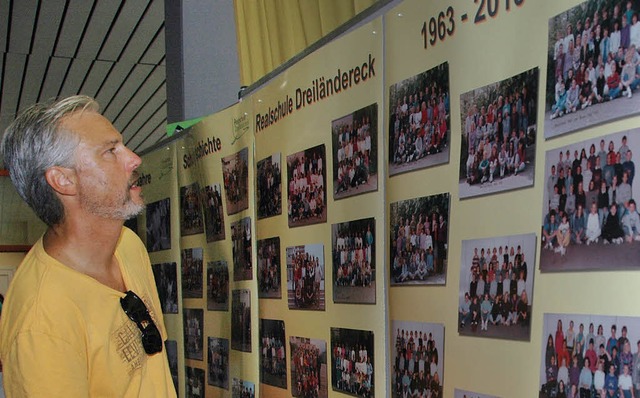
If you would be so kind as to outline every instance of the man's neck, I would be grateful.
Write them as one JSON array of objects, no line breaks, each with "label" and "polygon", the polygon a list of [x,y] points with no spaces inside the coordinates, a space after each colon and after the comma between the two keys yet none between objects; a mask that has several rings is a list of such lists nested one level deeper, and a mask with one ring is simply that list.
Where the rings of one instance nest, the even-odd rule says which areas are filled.
[{"label": "man's neck", "polygon": [[115,250],[119,240],[122,229],[122,221],[112,220],[93,223],[83,220],[83,222],[77,222],[67,221],[48,229],[43,238],[44,249],[49,255],[68,267],[92,277],[102,283],[114,288],[120,288],[122,279],[115,255]]}]

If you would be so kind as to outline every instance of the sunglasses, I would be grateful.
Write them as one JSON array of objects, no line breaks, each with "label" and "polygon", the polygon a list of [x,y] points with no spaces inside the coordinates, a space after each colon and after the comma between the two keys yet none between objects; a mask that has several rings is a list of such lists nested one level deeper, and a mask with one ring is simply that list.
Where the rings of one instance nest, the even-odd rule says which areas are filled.
[{"label": "sunglasses", "polygon": [[163,342],[160,332],[153,321],[145,304],[133,291],[127,291],[125,296],[120,299],[121,306],[125,313],[137,326],[142,334],[142,342],[144,349],[147,354],[152,355],[162,351]]}]

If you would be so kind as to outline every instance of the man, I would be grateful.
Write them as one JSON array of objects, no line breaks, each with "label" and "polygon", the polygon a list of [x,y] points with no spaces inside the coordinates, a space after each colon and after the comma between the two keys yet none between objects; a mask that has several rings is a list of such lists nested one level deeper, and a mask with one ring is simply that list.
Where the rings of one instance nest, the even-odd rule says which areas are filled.
[{"label": "man", "polygon": [[84,397],[91,396],[136,397],[176,397],[163,345],[167,336],[149,259],[143,244],[122,222],[145,209],[141,189],[136,182],[140,158],[124,146],[121,135],[108,120],[98,113],[98,103],[86,96],[74,96],[47,105],[37,104],[22,113],[7,129],[0,149],[17,191],[48,227],[42,238],[31,249],[16,272],[8,292],[0,327],[0,355],[4,366],[5,390],[9,396]]}]

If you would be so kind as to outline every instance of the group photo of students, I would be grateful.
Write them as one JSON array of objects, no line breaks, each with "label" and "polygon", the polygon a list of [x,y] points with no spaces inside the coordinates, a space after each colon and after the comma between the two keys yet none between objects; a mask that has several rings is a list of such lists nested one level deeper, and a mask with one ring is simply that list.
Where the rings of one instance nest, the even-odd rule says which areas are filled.
[{"label": "group photo of students", "polygon": [[634,269],[639,266],[632,259],[640,239],[640,217],[636,202],[638,195],[638,182],[634,185],[635,173],[634,152],[640,150],[640,139],[636,138],[639,130],[634,129],[607,135],[547,151],[545,165],[545,182],[541,245],[541,271],[552,271],[599,269]]},{"label": "group photo of students", "polygon": [[152,268],[160,302],[162,308],[162,312],[166,314],[177,314],[178,310],[177,297],[178,297],[177,280],[177,266],[176,262],[165,262],[167,263],[153,264]]},{"label": "group photo of students", "polygon": [[208,384],[222,388],[227,389],[229,388],[229,339],[208,337]]},{"label": "group photo of students", "polygon": [[249,201],[248,194],[249,183],[248,178],[248,148],[244,148],[236,153],[228,156],[221,159],[222,165],[223,179],[226,195],[226,199],[227,211],[229,215],[237,213],[248,208]]},{"label": "group photo of students", "polygon": [[391,285],[426,284],[444,284],[446,279],[448,238],[449,194],[446,193],[391,203],[390,226],[390,247]]},{"label": "group photo of students", "polygon": [[576,314],[544,314],[544,323],[540,370],[540,398],[631,398],[640,396],[640,318]]},{"label": "group photo of students", "polygon": [[373,333],[369,331],[340,328],[331,328],[331,343],[332,385],[334,390],[359,397],[367,398],[371,398],[375,396],[374,389],[374,369],[373,350],[374,346]]},{"label": "group photo of students", "polygon": [[[549,29],[546,106],[545,119],[545,137],[551,137],[589,126],[595,120],[599,123],[640,112],[640,100],[634,96],[640,83],[640,40],[639,3],[629,0],[589,0],[551,19],[549,25]],[[597,113],[596,117],[588,117]]]},{"label": "group photo of students", "polygon": [[298,246],[288,247],[286,251],[288,303],[289,309],[296,309],[319,310],[324,311],[325,307],[324,260],[324,246],[321,244],[310,244]]},{"label": "group photo of students", "polygon": [[354,195],[377,190],[378,185],[377,178],[378,163],[377,148],[378,114],[378,104],[373,104],[333,121],[331,126],[332,130],[334,200]]},{"label": "group photo of students", "polygon": [[324,144],[287,156],[288,210],[288,221],[289,227],[293,227],[326,222],[327,216],[325,179],[326,181],[326,158],[325,145]]},{"label": "group photo of students", "polygon": [[255,398],[255,387],[254,383],[240,379],[234,378],[232,384],[232,398]]},{"label": "group photo of students", "polygon": [[205,398],[205,373],[203,369],[193,367],[185,366],[185,380],[186,398]]},{"label": "group photo of students", "polygon": [[256,177],[257,181],[257,209],[258,219],[270,217],[281,214],[282,208],[281,154],[277,153],[257,162],[257,173]]},{"label": "group photo of students", "polygon": [[530,336],[533,295],[533,282],[535,262],[536,238],[535,234],[524,234],[462,241],[462,246],[458,315],[458,332],[462,335],[498,338],[517,340],[528,340]]},{"label": "group photo of students", "polygon": [[449,158],[450,138],[450,105],[449,72],[448,63],[443,63],[429,70],[390,86],[389,101],[389,175],[392,175],[448,162]]},{"label": "group photo of students", "polygon": [[197,182],[186,186],[180,187],[180,230],[181,236],[186,236],[203,233],[204,231],[203,216],[200,190],[200,186]]},{"label": "group photo of students", "polygon": [[444,328],[443,324],[397,321],[392,321],[392,340],[395,344],[392,350],[392,398],[442,398],[444,380],[443,373],[444,365],[442,361],[444,357]]},{"label": "group photo of students", "polygon": [[534,175],[537,124],[536,124],[538,88],[538,69],[534,68],[498,82],[461,94],[460,99],[461,108],[462,138],[459,178],[460,197],[470,197],[533,185]]},{"label": "group photo of students", "polygon": [[291,362],[291,374],[292,396],[302,398],[325,398],[328,396],[327,375],[327,357],[326,342],[322,340],[313,339],[290,336]]},{"label": "group photo of students", "polygon": [[251,318],[251,298],[249,289],[236,289],[232,291],[231,320],[231,345],[233,349],[245,352],[251,352],[251,333],[252,329]]},{"label": "group photo of students", "polygon": [[146,205],[146,246],[148,252],[152,252],[171,249],[171,231],[170,208],[170,198],[166,198]]},{"label": "group photo of students", "polygon": [[232,255],[234,274],[234,281],[247,280],[253,280],[252,245],[252,241],[251,220],[248,216],[237,221],[231,223]]},{"label": "group photo of students", "polygon": [[203,248],[189,248],[181,250],[181,269],[182,291],[182,298],[203,298]]},{"label": "group photo of students", "polygon": [[229,306],[229,270],[227,262],[223,260],[207,262],[207,310],[212,311],[227,311]]},{"label": "group photo of students", "polygon": [[257,241],[257,255],[258,267],[257,271],[258,293],[259,298],[281,298],[281,282],[280,237],[274,237],[272,238],[262,239]]},{"label": "group photo of students", "polygon": [[206,238],[207,242],[211,242],[223,240],[225,239],[224,213],[222,200],[221,187],[219,183],[205,186],[202,195],[202,202],[204,210],[204,215]]},{"label": "group photo of students", "polygon": [[287,385],[285,334],[284,321],[280,320],[260,319],[260,381],[265,384],[286,389]]},{"label": "group photo of students", "polygon": [[184,342],[185,358],[199,360],[203,360],[203,339],[204,341],[203,329],[204,325],[203,320],[203,309],[197,309],[185,308],[183,316],[184,334]]},{"label": "group photo of students", "polygon": [[332,225],[332,249],[334,292],[334,302],[359,303],[375,303],[375,218],[366,218]]}]

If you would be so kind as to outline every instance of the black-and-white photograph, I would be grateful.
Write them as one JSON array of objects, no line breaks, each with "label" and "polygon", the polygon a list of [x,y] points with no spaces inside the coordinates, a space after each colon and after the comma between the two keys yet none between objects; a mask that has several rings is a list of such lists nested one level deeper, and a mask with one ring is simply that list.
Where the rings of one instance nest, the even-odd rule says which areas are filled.
[{"label": "black-and-white photograph", "polygon": [[262,239],[257,241],[257,248],[258,268],[257,272],[258,286],[258,298],[282,298],[281,285],[281,262],[280,237],[271,237],[273,238]]},{"label": "black-and-white photograph", "polygon": [[327,199],[325,183],[326,179],[326,152],[323,144],[287,156],[288,210],[288,227],[295,227],[326,222],[327,218]]},{"label": "black-and-white photograph", "polygon": [[465,336],[484,337],[515,340],[529,340],[531,331],[531,319],[533,299],[533,281],[535,272],[536,234],[526,234],[484,238],[462,241],[462,250],[460,266],[460,277],[458,299],[458,333]]},{"label": "black-and-white photograph", "polygon": [[208,337],[208,384],[229,390],[229,340],[224,338]]},{"label": "black-and-white photograph", "polygon": [[600,270],[640,269],[640,217],[635,199],[640,198],[640,184],[634,186],[635,168],[633,153],[640,153],[640,128],[602,136],[547,151],[545,158],[545,188],[543,192],[542,236],[541,240],[540,269],[545,272]]},{"label": "black-and-white photograph", "polygon": [[396,342],[392,354],[392,398],[417,397],[426,397],[439,398],[443,396],[444,368],[444,324],[400,321],[392,321],[392,342]]},{"label": "black-and-white photograph", "polygon": [[251,352],[251,303],[250,290],[246,289],[238,289],[232,291],[231,343],[231,348],[235,350],[246,352]]},{"label": "black-and-white photograph", "polygon": [[221,260],[219,261],[208,262],[207,267],[207,310],[212,311],[228,311],[229,305],[229,272],[228,265],[226,261]]},{"label": "black-and-white photograph", "polygon": [[450,193],[443,193],[434,195],[396,202],[391,204],[390,223],[390,243],[391,285],[442,285],[446,284],[449,215]]},{"label": "black-and-white photograph", "polygon": [[257,162],[257,207],[258,219],[261,219],[282,214],[282,190],[281,153],[276,153],[268,157]]},{"label": "black-and-white photograph", "polygon": [[638,396],[638,376],[640,372],[640,363],[638,359],[640,348],[640,318],[610,315],[574,314],[564,314],[544,313],[541,352],[541,359],[539,367],[539,398],[562,397],[607,397],[626,398]]},{"label": "black-and-white photograph", "polygon": [[640,99],[637,89],[640,84],[640,69],[638,53],[639,42],[638,37],[638,2],[610,0],[588,0],[550,19],[549,20],[547,55],[547,76],[545,102],[544,135],[546,139],[611,121],[632,116],[640,113]]},{"label": "black-and-white photograph", "polygon": [[326,341],[322,340],[300,337],[290,336],[291,367],[291,374],[292,396],[303,398],[309,397],[318,398],[328,398],[327,350]]},{"label": "black-and-white photograph", "polygon": [[181,236],[186,236],[204,233],[203,216],[201,202],[200,187],[198,183],[194,183],[186,186],[180,187],[180,210],[181,214],[180,223]]},{"label": "black-and-white photograph", "polygon": [[522,73],[465,93],[460,96],[462,139],[459,173],[459,197],[466,198],[532,186],[534,181],[535,157],[537,142],[536,102],[538,97],[539,75],[538,68],[533,68]]},{"label": "black-and-white photograph", "polygon": [[288,304],[289,309],[294,309],[317,310],[324,311],[325,307],[325,281],[324,246],[321,244],[309,244],[289,247],[286,250],[287,282]]},{"label": "black-and-white photograph", "polygon": [[179,387],[178,374],[178,357],[177,340],[165,340],[165,348],[167,352],[169,367],[174,387],[177,393]]},{"label": "black-and-white photograph", "polygon": [[167,250],[171,248],[170,207],[170,198],[165,198],[165,199],[147,204],[146,209],[146,227],[147,235],[146,246],[148,252],[154,252],[163,250]]},{"label": "black-and-white photograph", "polygon": [[182,298],[203,298],[203,248],[189,248],[181,250],[181,265],[182,287]]},{"label": "black-and-white photograph", "polygon": [[255,398],[255,384],[249,381],[244,380],[236,378],[233,378],[232,385],[232,398]]},{"label": "black-and-white photograph", "polygon": [[221,184],[213,184],[204,187],[203,196],[202,198],[203,202],[205,226],[206,240],[208,242],[220,241],[225,239],[225,234],[224,213],[221,192]]},{"label": "black-and-white photograph", "polygon": [[204,325],[203,320],[203,309],[198,309],[186,308],[183,309],[184,313],[183,322],[184,320],[184,340],[185,358],[203,361],[203,343],[204,345],[203,329]]},{"label": "black-and-white photograph", "polygon": [[378,114],[378,107],[375,103],[335,120],[331,124],[332,133],[333,191],[334,199],[339,199],[377,190],[378,186],[378,154],[377,150]]},{"label": "black-and-white photograph", "polygon": [[252,249],[252,241],[251,220],[248,216],[235,222],[231,223],[232,252],[234,275],[234,281],[249,280],[253,280]]},{"label": "black-and-white photograph", "polygon": [[185,365],[185,380],[186,398],[205,398],[205,370],[198,368],[193,368]]},{"label": "black-and-white photograph", "polygon": [[152,264],[152,268],[163,313],[168,314],[178,314],[178,306],[177,302],[178,298],[177,279],[177,265],[175,262],[169,263]]},{"label": "black-and-white photograph", "polygon": [[359,397],[370,398],[375,397],[374,380],[374,333],[370,331],[331,327],[331,350],[332,378],[332,390]]},{"label": "black-and-white photograph", "polygon": [[416,75],[390,86],[389,91],[389,176],[442,164],[449,162],[451,138],[449,72],[448,63],[445,62],[429,70]]},{"label": "black-and-white photograph", "polygon": [[375,304],[376,300],[375,294],[376,290],[376,266],[375,259],[376,255],[375,244],[375,218],[370,218],[332,224],[332,251],[333,273],[333,298],[335,303],[348,303]]},{"label": "black-and-white photograph", "polygon": [[269,385],[285,389],[287,388],[286,349],[286,341],[284,321],[280,320],[260,319],[260,382]]},{"label": "black-and-white photograph", "polygon": [[248,181],[248,148],[243,148],[238,152],[221,159],[224,185],[226,194],[226,205],[228,215],[235,214],[243,210],[247,209],[249,204],[248,191],[249,186]]}]

